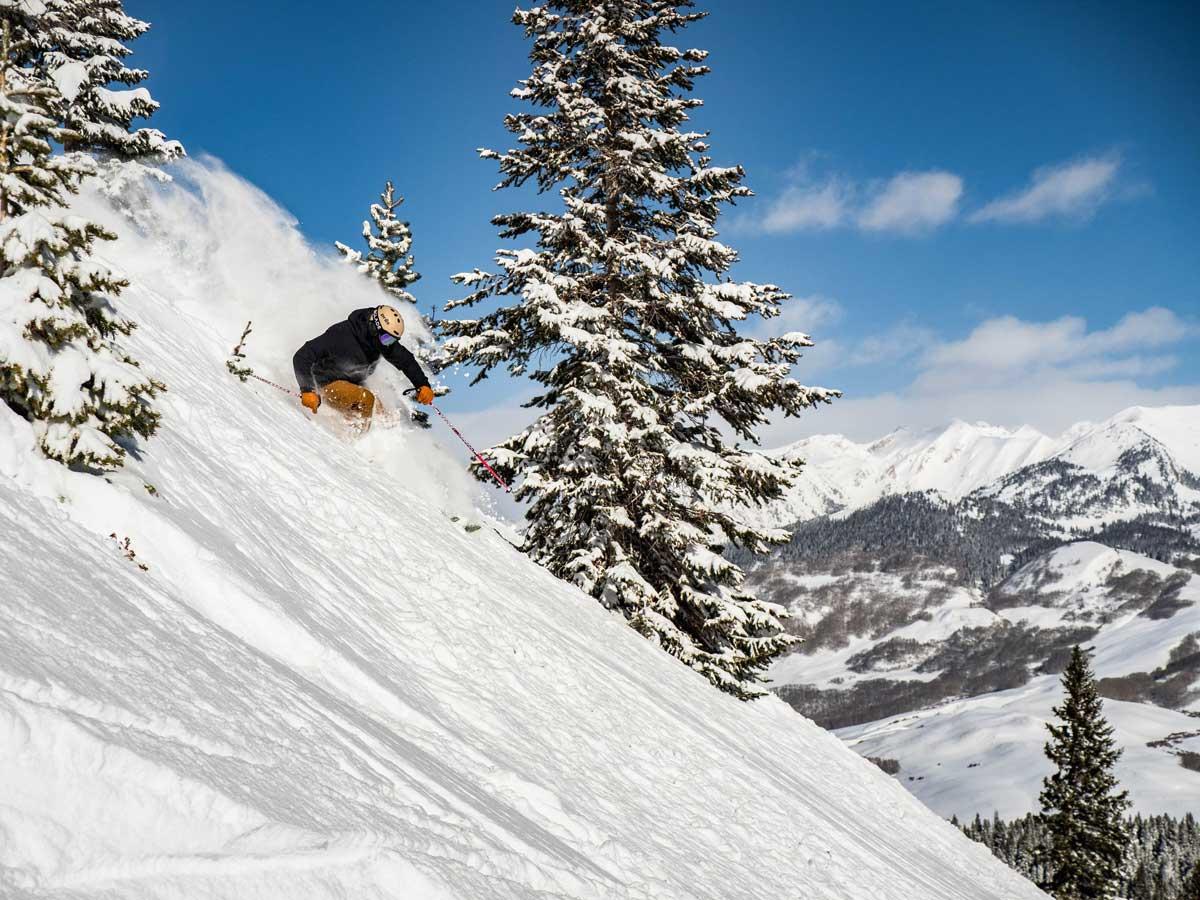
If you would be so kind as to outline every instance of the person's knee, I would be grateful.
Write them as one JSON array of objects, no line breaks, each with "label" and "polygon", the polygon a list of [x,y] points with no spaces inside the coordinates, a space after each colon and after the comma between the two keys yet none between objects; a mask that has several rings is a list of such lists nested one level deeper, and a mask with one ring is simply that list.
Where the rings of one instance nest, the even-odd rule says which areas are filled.
[{"label": "person's knee", "polygon": [[324,398],[331,406],[345,413],[353,413],[367,419],[372,415],[375,404],[374,393],[363,387],[341,379],[325,385],[322,390]]}]

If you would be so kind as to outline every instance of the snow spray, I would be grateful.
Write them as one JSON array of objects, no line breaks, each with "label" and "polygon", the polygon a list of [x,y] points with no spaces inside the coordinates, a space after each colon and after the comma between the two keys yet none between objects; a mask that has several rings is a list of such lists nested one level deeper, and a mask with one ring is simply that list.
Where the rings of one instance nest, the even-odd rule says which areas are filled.
[{"label": "snow spray", "polygon": [[[499,485],[508,493],[512,493],[511,488],[495,470],[484,458],[467,440],[439,408],[436,404],[430,403],[433,409],[458,438],[474,455],[479,462]],[[407,395],[415,393],[415,389],[410,389],[403,392]]]}]

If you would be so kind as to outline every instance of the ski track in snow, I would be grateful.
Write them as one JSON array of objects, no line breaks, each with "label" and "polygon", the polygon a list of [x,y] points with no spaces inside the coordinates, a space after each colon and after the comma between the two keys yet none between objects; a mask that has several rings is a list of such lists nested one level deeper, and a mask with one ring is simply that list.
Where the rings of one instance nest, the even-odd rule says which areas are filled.
[{"label": "ski track in snow", "polygon": [[[746,705],[719,693],[591,600],[534,566],[487,529],[468,535],[447,516],[471,508],[460,452],[439,450],[434,435],[398,426],[348,444],[281,393],[228,376],[223,362],[243,323],[288,305],[281,332],[316,331],[369,296],[354,274],[315,257],[266,198],[213,165],[182,169],[205,199],[200,205],[178,186],[157,192],[140,212],[159,229],[153,239],[132,234],[107,250],[136,282],[122,301],[141,326],[130,345],[147,370],[168,382],[162,430],[110,483],[39,460],[28,424],[0,408],[0,759],[0,896],[7,898],[473,898],[851,898],[857,900],[1040,898],[1039,892],[922,806],[903,787],[774,698]],[[254,353],[289,335],[269,334],[249,347],[262,375],[284,381],[287,364],[264,365]],[[249,233],[270,257],[269,279],[244,244]]]}]

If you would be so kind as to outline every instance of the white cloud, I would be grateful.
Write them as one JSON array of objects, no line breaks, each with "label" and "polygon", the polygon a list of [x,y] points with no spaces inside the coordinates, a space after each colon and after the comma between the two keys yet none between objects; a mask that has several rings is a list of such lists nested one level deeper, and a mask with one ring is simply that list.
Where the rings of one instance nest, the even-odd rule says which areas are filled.
[{"label": "white cloud", "polygon": [[925,355],[926,368],[935,371],[967,368],[981,370],[1004,372],[1023,369],[1045,358],[1059,363],[1065,353],[1082,353],[1080,345],[1086,333],[1086,320],[1067,316],[1051,322],[1026,322],[1011,315],[986,321],[978,326],[964,340],[942,343],[931,348]]},{"label": "white cloud", "polygon": [[935,334],[929,329],[909,323],[901,323],[883,334],[868,336],[849,348],[842,359],[843,365],[858,367],[893,363],[922,354],[928,346],[936,340]]},{"label": "white cloud", "polygon": [[[936,229],[958,219],[965,188],[963,177],[945,170],[903,171],[884,181],[864,182],[838,175],[814,179],[807,159],[786,172],[788,181],[782,192],[768,204],[762,217],[738,219],[736,224],[744,229],[774,234],[829,230],[841,227],[856,227],[862,231],[914,235]],[[1116,154],[1089,157],[1035,170],[1027,187],[989,202],[968,216],[969,222],[1034,223],[1053,218],[1086,218],[1112,196],[1123,194],[1117,183],[1122,161]],[[1148,189],[1142,184],[1134,194]]]},{"label": "white cloud", "polygon": [[899,427],[940,427],[956,419],[988,423],[1013,428],[1027,424],[1053,437],[1080,421],[1101,421],[1129,407],[1200,404],[1200,384],[1153,387],[1141,386],[1133,378],[1098,381],[1065,379],[1048,382],[1025,379],[1001,388],[977,387],[966,383],[938,392],[920,392],[904,386],[893,392],[871,395],[850,394],[794,419],[779,419],[760,431],[763,447],[778,447],[813,434],[839,433],[858,441],[874,440]]},{"label": "white cloud", "polygon": [[1139,355],[1115,359],[1098,359],[1094,361],[1083,361],[1073,364],[1064,370],[1074,377],[1086,379],[1099,379],[1149,377],[1162,374],[1176,367],[1179,363],[1179,358],[1173,355],[1153,356],[1143,356]]},{"label": "white cloud", "polygon": [[[1086,321],[1080,317],[1066,316],[1047,322],[1030,322],[1007,316],[984,321],[961,341],[945,342],[931,348],[923,358],[924,378],[935,380],[967,377],[988,382],[1003,381],[1016,372],[1064,368],[1084,364],[1093,372],[1104,372],[1104,367],[1120,363],[1123,356],[1142,350],[1156,349],[1197,336],[1197,325],[1181,318],[1169,309],[1153,307],[1143,311],[1128,313],[1109,329],[1088,331]],[[1142,359],[1136,367],[1148,372],[1153,366],[1152,360]]]},{"label": "white cloud", "polygon": [[1023,190],[992,201],[974,213],[969,220],[973,222],[1033,223],[1053,217],[1086,217],[1095,211],[1109,196],[1120,166],[1119,157],[1111,156],[1088,158],[1054,166],[1040,168],[1034,172],[1030,184]]},{"label": "white cloud", "polygon": [[798,331],[810,335],[840,319],[842,314],[842,308],[835,300],[819,295],[812,295],[805,297],[794,297],[782,303],[779,315],[768,319],[755,319],[744,332],[754,337],[763,338],[770,336],[776,336]]},{"label": "white cloud", "polygon": [[812,179],[808,164],[804,163],[787,172],[790,182],[780,195],[768,204],[764,217],[756,221],[741,220],[740,225],[771,234],[826,230],[850,225],[866,231],[913,234],[935,228],[953,219],[957,214],[958,204],[963,192],[963,181],[959,176],[944,171],[902,172],[888,180],[870,184],[857,183],[845,177],[835,175],[822,180]]},{"label": "white cloud", "polygon": [[820,185],[792,184],[777,198],[771,203],[760,225],[763,231],[773,234],[788,233],[805,230],[822,230],[836,227],[842,223],[847,215],[848,200],[845,187],[835,179]]},{"label": "white cloud", "polygon": [[1200,324],[1180,319],[1173,311],[1162,307],[1152,307],[1142,312],[1126,314],[1113,328],[1094,334],[1091,339],[1098,345],[1118,349],[1164,346],[1200,334]]},{"label": "white cloud", "polygon": [[927,172],[904,172],[894,176],[858,215],[857,222],[862,229],[873,231],[895,231],[903,233],[913,233],[938,227],[956,217],[959,200],[963,193],[963,180],[957,175],[943,171]]},{"label": "white cloud", "polygon": [[[1127,314],[1109,328],[1089,330],[1085,319],[1068,316],[1046,322],[1031,322],[1008,315],[983,322],[962,339],[938,341],[914,325],[908,338],[871,337],[838,355],[840,366],[888,361],[888,352],[917,344],[927,347],[917,360],[917,374],[876,395],[848,395],[797,420],[776,420],[762,435],[765,446],[777,446],[809,434],[839,432],[859,440],[873,439],[899,426],[938,426],[956,418],[1014,427],[1025,423],[1053,435],[1081,420],[1102,420],[1129,406],[1200,403],[1200,384],[1150,386],[1145,381],[1173,369],[1180,357],[1165,350],[1200,340],[1200,324],[1159,306]],[[811,383],[819,381],[801,364],[796,373],[801,380]]]}]

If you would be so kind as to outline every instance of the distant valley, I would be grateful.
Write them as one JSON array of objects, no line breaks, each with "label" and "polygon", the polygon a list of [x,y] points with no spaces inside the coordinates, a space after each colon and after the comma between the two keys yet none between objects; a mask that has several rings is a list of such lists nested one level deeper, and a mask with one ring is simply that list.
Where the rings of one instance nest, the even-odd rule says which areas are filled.
[{"label": "distant valley", "polygon": [[1185,767],[1200,744],[1200,406],[1128,410],[1103,423],[1078,425],[1059,437],[958,422],[941,431],[897,432],[865,446],[838,436],[817,436],[777,452],[807,461],[793,492],[760,514],[764,523],[795,528],[791,541],[765,560],[741,559],[758,594],[788,607],[791,629],[806,641],[770,672],[776,692],[799,711],[838,733],[865,756],[876,758],[940,814],[1017,816],[1035,807],[1038,784],[1049,767],[1041,755],[1045,721],[1058,697],[1058,674],[1073,643],[1092,646],[1109,716],[1126,751],[1118,772],[1141,811],[1182,813],[1200,807],[1200,773]]}]

